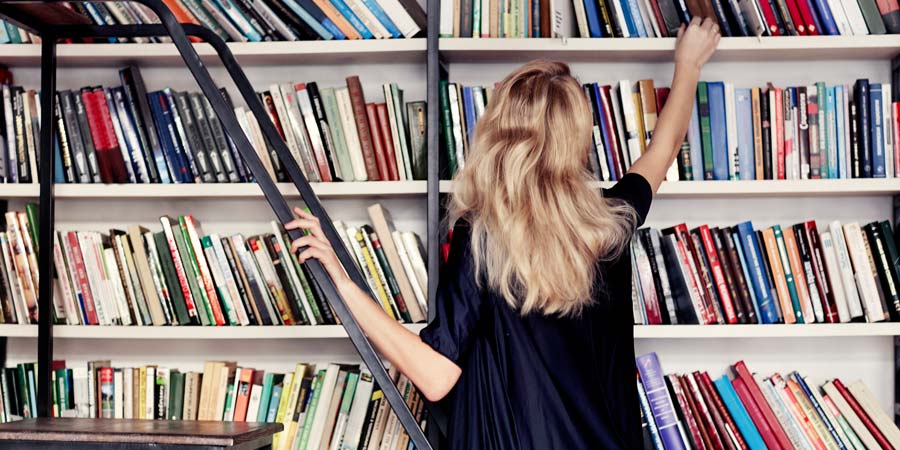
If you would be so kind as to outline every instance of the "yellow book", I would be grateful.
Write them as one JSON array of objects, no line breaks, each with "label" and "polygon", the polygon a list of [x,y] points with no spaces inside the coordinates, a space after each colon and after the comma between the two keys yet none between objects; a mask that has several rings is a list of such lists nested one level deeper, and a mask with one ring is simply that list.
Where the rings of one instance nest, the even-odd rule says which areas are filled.
[{"label": "yellow book", "polygon": [[[288,373],[284,376],[282,393],[276,415],[275,421],[279,423],[283,423],[286,412],[288,409],[289,399],[291,395],[293,387],[293,373]],[[276,433],[273,438],[272,449],[279,449],[280,441],[285,434],[283,431],[282,432]]]},{"label": "yellow book", "polygon": [[139,418],[146,419],[145,415],[146,407],[146,398],[145,394],[146,390],[146,367],[139,367],[139,380],[138,393],[139,404],[138,406]]},{"label": "yellow book", "polygon": [[374,279],[373,284],[376,290],[376,294],[384,309],[392,318],[396,320],[397,316],[394,311],[393,307],[386,291],[378,278],[378,270],[375,265],[375,261],[365,243],[365,239],[361,230],[357,229],[356,232],[356,238],[358,243],[365,263],[369,272]]},{"label": "yellow book", "polygon": [[280,449],[288,450],[294,448],[294,444],[297,425],[297,411],[301,406],[297,405],[302,401],[299,397],[303,378],[305,377],[306,365],[298,363],[292,376],[293,381],[290,392],[286,410],[283,419],[279,421],[283,424],[283,436],[280,440]]},{"label": "yellow book", "polygon": [[642,101],[640,93],[636,92],[632,92],[632,97],[634,105],[636,121],[638,129],[640,149],[641,149],[641,156],[646,151],[647,141],[645,138],[646,134]]}]

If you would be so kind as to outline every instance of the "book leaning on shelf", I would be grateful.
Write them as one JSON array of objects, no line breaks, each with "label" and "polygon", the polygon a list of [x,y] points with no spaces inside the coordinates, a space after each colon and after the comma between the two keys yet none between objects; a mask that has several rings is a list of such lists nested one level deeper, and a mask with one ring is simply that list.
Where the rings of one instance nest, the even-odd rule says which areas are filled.
[{"label": "book leaning on shelf", "polygon": [[[413,38],[427,28],[424,9],[414,0],[162,0],[179,22],[202,25],[225,41],[242,42],[316,40]],[[116,1],[112,2],[61,2],[65,7],[84,16],[96,25],[135,25],[160,23],[157,14],[141,3]],[[38,43],[39,39],[8,22],[0,21],[0,43]],[[142,43],[171,41],[166,37],[135,37],[131,38],[86,39],[86,42],[127,42]]]},{"label": "book leaning on shelf", "polygon": [[513,0],[502,2],[494,0],[449,0],[441,3],[440,36],[445,37],[478,38],[539,38],[562,37],[601,38],[675,38],[680,26],[697,17],[713,19],[719,26],[722,36],[787,36],[900,34],[900,8],[894,1],[874,0],[599,0]]},{"label": "book leaning on shelf", "polygon": [[[324,325],[337,323],[330,306],[304,265],[297,262],[283,229],[273,221],[268,232],[245,237],[241,235],[223,236],[202,233],[198,220],[189,215],[177,217],[161,216],[159,232],[136,225],[103,233],[90,231],[58,231],[54,244],[54,315],[56,323],[72,325]],[[414,233],[396,230],[389,214],[380,204],[369,207],[372,224],[354,227],[336,223],[378,302],[390,316],[404,323],[424,322],[427,309],[427,277],[421,243]],[[38,315],[37,288],[36,207],[28,204],[26,213],[6,212],[6,232],[0,233],[0,305],[3,323],[36,324]]]},{"label": "book leaning on shelf", "polygon": [[817,383],[795,371],[783,376],[779,372],[766,377],[750,371],[743,360],[732,365],[732,378],[725,374],[714,381],[706,371],[664,375],[656,352],[636,357],[638,372],[637,381],[645,450],[738,448],[745,449],[792,449],[796,448],[835,449],[881,449],[900,448],[900,429],[881,408],[877,399],[861,380],[845,385],[838,377],[823,383]]},{"label": "book leaning on shelf", "polygon": [[634,319],[637,324],[785,324],[900,321],[900,258],[893,231],[888,220],[866,224],[831,222],[820,228],[814,219],[791,226],[776,226],[755,230],[750,221],[730,227],[712,227],[705,225],[690,229],[683,223],[661,230],[646,228],[639,229],[631,243]]},{"label": "book leaning on shelf", "polygon": [[[338,450],[373,449],[408,450],[409,439],[370,373],[365,367],[345,364],[296,364],[293,372],[261,370],[238,365],[231,361],[206,361],[202,372],[186,371],[154,365],[135,367],[113,367],[110,360],[99,360],[76,367],[67,367],[65,361],[54,361],[51,374],[53,390],[52,417],[176,420],[198,420],[282,423],[285,429],[274,436],[272,449],[327,449]],[[3,395],[0,416],[4,422],[35,416],[35,363],[24,363],[0,371],[0,389]],[[391,369],[390,374],[420,425],[424,428],[427,422],[424,401],[406,377]]]},{"label": "book leaning on shelf", "polygon": [[[119,71],[121,86],[106,88],[94,86],[56,92],[55,124],[56,129],[54,181],[61,183],[230,183],[252,181],[252,177],[205,96],[197,92],[178,92],[168,88],[148,93],[139,70],[132,66]],[[277,130],[308,180],[315,182],[385,180],[422,180],[426,178],[425,102],[404,102],[402,90],[394,83],[383,85],[384,101],[367,103],[358,76],[347,77],[346,86],[319,88],[316,82],[273,84],[258,94]],[[7,83],[2,85],[2,107],[0,111],[0,179],[9,183],[37,183],[40,93]],[[238,105],[234,111],[242,128],[271,176],[278,181],[288,181],[283,165],[271,145],[265,141],[257,121],[247,108]],[[222,89],[222,93],[230,103],[229,95]]]},{"label": "book leaning on shelf", "polygon": [[[871,83],[865,78],[850,84],[828,85],[820,82],[803,86],[779,88],[770,83],[765,87],[737,88],[730,82],[700,82],[688,132],[676,160],[665,178],[670,181],[705,180],[746,180],[891,178],[900,173],[900,98],[891,83]],[[617,181],[643,153],[653,134],[657,118],[666,101],[670,89],[656,86],[652,80],[624,80],[612,85],[589,83],[582,85],[592,109],[594,145],[589,159],[590,167],[598,180]],[[475,126],[491,96],[492,88],[443,82],[440,86],[443,167],[447,168],[445,175],[451,177],[464,163]]]}]

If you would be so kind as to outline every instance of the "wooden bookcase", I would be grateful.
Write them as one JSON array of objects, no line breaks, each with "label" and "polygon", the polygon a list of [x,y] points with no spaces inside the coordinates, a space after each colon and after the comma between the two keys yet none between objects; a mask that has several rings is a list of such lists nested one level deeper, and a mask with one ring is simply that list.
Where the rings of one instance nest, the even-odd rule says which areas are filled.
[{"label": "wooden bookcase", "polygon": [[[397,82],[408,100],[429,100],[429,181],[400,182],[325,183],[314,186],[332,216],[352,224],[368,222],[365,207],[379,201],[390,210],[399,229],[413,230],[428,242],[430,290],[434,293],[438,276],[438,243],[447,231],[441,228],[440,206],[443,195],[452,192],[452,182],[437,180],[438,131],[437,82],[441,77],[464,84],[487,85],[499,80],[517,65],[537,57],[567,61],[583,82],[611,82],[652,78],[658,85],[669,85],[673,39],[438,39],[438,17],[431,17],[427,39],[341,42],[289,42],[229,44],[255,86],[261,88],[275,82],[314,80],[324,87],[342,85],[346,76],[359,75],[368,101],[382,101],[381,84]],[[665,372],[705,370],[718,375],[730,364],[743,358],[751,369],[763,373],[798,370],[816,380],[832,377],[864,380],[887,411],[892,409],[894,378],[894,336],[900,336],[900,323],[868,324],[733,326],[660,326],[635,328],[636,352],[658,351]],[[290,370],[295,362],[359,361],[340,326],[302,327],[92,327],[54,326],[54,357],[77,365],[93,359],[110,359],[117,365],[155,364],[200,371],[204,360],[225,359],[264,370]],[[657,195],[647,225],[661,227],[677,223],[725,225],[751,219],[757,227],[811,219],[863,222],[890,218],[892,196],[900,193],[900,179],[865,180],[682,182],[665,182]],[[57,230],[102,230],[138,223],[158,230],[160,215],[194,214],[206,232],[251,234],[268,230],[268,222],[274,219],[257,186],[250,184],[173,185],[75,185],[57,185]],[[764,38],[723,38],[718,52],[704,71],[703,80],[730,80],[738,86],[761,86],[770,81],[779,86],[816,82],[849,83],[858,78],[890,82],[890,59],[900,53],[900,35],[888,36],[840,36]],[[173,46],[165,44],[75,44],[58,46],[58,89],[119,84],[117,70],[128,63],[140,66],[149,89],[198,90]],[[18,84],[37,88],[40,72],[40,46],[1,45],[0,61],[11,68]],[[36,360],[36,325],[0,325],[0,336],[8,337],[8,363]],[[39,197],[37,185],[0,184],[0,196],[16,211]],[[196,45],[215,78],[224,82],[227,78],[206,44]],[[436,13],[438,0],[428,0]],[[282,192],[293,193],[286,184]]]}]

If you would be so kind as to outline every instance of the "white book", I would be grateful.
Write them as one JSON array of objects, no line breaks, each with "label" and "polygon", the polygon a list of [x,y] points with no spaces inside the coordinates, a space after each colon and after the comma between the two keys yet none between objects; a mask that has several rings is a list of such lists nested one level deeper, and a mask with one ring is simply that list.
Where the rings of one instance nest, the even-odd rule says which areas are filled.
[{"label": "white book", "polygon": [[[728,157],[729,179],[735,180],[739,179],[740,169],[740,164],[738,156],[738,130],[735,99],[735,92],[734,83],[724,83],[725,99],[726,127],[726,134]],[[781,105],[773,105],[773,108],[781,107]],[[673,167],[677,166],[673,162]]]},{"label": "white book", "polygon": [[124,419],[124,383],[122,370],[116,369],[113,374],[113,418],[120,419]]},{"label": "white book", "polygon": [[632,92],[632,84],[630,80],[619,81],[618,90],[619,97],[622,109],[622,116],[624,119],[624,128],[626,133],[627,145],[629,164],[633,164],[641,155],[641,151],[640,140],[642,139],[637,123],[638,118],[634,103]]},{"label": "white book", "polygon": [[576,28],[574,16],[576,14],[572,7],[579,2],[574,2],[567,0],[550,0],[551,26],[551,37],[556,38],[566,38],[575,36]]},{"label": "white book", "polygon": [[428,292],[428,275],[425,266],[420,243],[418,237],[412,232],[408,231],[400,232],[406,252],[416,275],[416,280],[423,292]]},{"label": "white book", "polygon": [[100,237],[98,232],[89,232],[84,235],[91,246],[96,259],[95,263],[96,275],[100,283],[102,292],[102,300],[105,304],[104,307],[107,308],[107,316],[113,326],[121,323],[120,309],[118,304],[118,300],[114,290],[111,278],[107,270],[105,259],[105,252],[100,241]]},{"label": "white book", "polygon": [[251,384],[246,416],[246,422],[256,422],[257,420],[263,387],[262,385]]},{"label": "white book", "polygon": [[155,419],[155,404],[154,400],[155,396],[155,387],[156,375],[155,377],[156,368],[152,366],[146,367],[145,384],[145,390],[144,394],[145,398],[145,404],[144,419]]},{"label": "white book", "polygon": [[54,302],[58,299],[62,302],[65,313],[66,321],[67,325],[81,325],[81,314],[75,302],[74,292],[72,289],[70,271],[63,252],[61,248],[63,237],[62,232],[56,232],[54,242],[54,263],[57,274],[57,285],[59,289],[59,296],[54,296]]},{"label": "white book", "polygon": [[374,383],[372,374],[367,369],[362,369],[350,409],[347,421],[341,442],[340,450],[357,450],[361,436],[362,429],[364,425],[366,413],[371,399]]},{"label": "white book", "polygon": [[892,118],[891,84],[887,83],[882,83],[882,102],[883,112],[882,116],[883,122],[883,136],[884,140],[883,144],[885,159],[885,170],[886,178],[892,178],[897,175],[894,172],[894,152],[893,131],[894,128]]},{"label": "white book", "polygon": [[834,243],[833,247],[839,269],[838,270],[841,277],[849,313],[851,319],[859,318],[864,316],[860,294],[854,274],[850,255],[844,235],[843,228],[838,220],[829,224],[829,229]]},{"label": "white book", "polygon": [[368,8],[359,0],[346,0],[345,3],[350,9],[359,19],[363,24],[372,34],[377,39],[386,39],[391,37],[390,33],[387,30],[376,17],[369,8]]},{"label": "white book", "polygon": [[863,408],[864,411],[876,425],[889,442],[895,449],[900,447],[900,429],[880,406],[878,401],[864,383],[860,379],[848,384],[847,388],[853,396]]},{"label": "white book", "polygon": [[323,432],[328,413],[330,400],[334,391],[340,367],[335,364],[329,364],[326,369],[322,385],[322,389],[319,395],[319,402],[315,410],[310,430],[310,437],[306,447],[308,449],[318,449],[320,446]]},{"label": "white book", "polygon": [[407,251],[405,244],[399,231],[393,231],[391,236],[400,258],[403,269],[409,280],[417,301],[423,312],[427,312],[427,300],[426,296],[427,290],[427,281],[425,287],[420,283],[410,256]]},{"label": "white book", "polygon": [[410,38],[417,34],[421,29],[415,22],[407,11],[403,7],[398,0],[375,0],[382,8],[389,18],[405,37]]},{"label": "white book", "polygon": [[394,107],[394,102],[392,90],[390,84],[383,84],[383,90],[388,118],[392,145],[394,150],[396,170],[400,181],[408,180],[407,174],[405,168],[405,158],[403,158],[403,152],[398,131],[400,129],[396,115],[396,110]]},{"label": "white book", "polygon": [[239,124],[245,136],[257,154],[266,170],[272,179],[276,178],[268,155],[264,148],[260,148],[260,143],[257,141],[252,129],[248,120],[248,112],[242,107],[235,107],[234,112]]},{"label": "white book", "polygon": [[454,1],[442,1],[440,4],[440,18],[439,33],[440,37],[453,37],[453,15]]},{"label": "white book", "polygon": [[853,35],[868,35],[869,31],[860,7],[856,0],[840,0],[843,6],[843,10],[847,18],[850,28],[852,31]]},{"label": "white book", "polygon": [[497,37],[490,35],[490,19],[492,14],[496,14],[498,12],[491,11],[490,4],[490,0],[474,0],[481,2],[480,15],[480,37]]},{"label": "white book", "polygon": [[822,388],[841,414],[847,421],[858,437],[868,449],[878,449],[882,448],[860,419],[835,387],[831,380],[822,386]]},{"label": "white book", "polygon": [[[348,238],[347,227],[343,221],[339,220],[334,220],[333,224],[338,234],[341,239],[344,246],[348,253],[352,255],[354,254],[352,246]],[[359,261],[354,258],[354,262],[359,269]]]},{"label": "white book", "polygon": [[[233,382],[231,386],[231,396],[226,400],[229,400],[225,406],[225,409],[223,414],[222,421],[230,422],[234,420],[235,406],[239,389],[240,378],[243,369],[238,366],[235,370]],[[227,395],[227,388],[226,393]]]},{"label": "white book", "polygon": [[224,286],[223,292],[227,293],[236,312],[239,325],[249,325],[249,319],[238,288],[237,283],[228,261],[220,236],[217,234],[211,234],[210,239],[212,242],[212,247],[215,257],[212,259],[218,263],[218,271],[214,271],[214,277],[216,277],[216,272],[222,278]]},{"label": "white book", "polygon": [[459,107],[459,92],[457,83],[449,83],[447,87],[448,91],[448,95],[452,124],[452,130],[455,149],[455,153],[457,162],[457,171],[462,170],[465,164],[464,141],[466,134],[464,130],[464,119]]},{"label": "white book", "polygon": [[339,87],[334,90],[341,119],[351,163],[353,170],[353,176],[356,181],[366,181],[368,177],[364,158],[362,153],[362,149],[351,101],[347,87]]},{"label": "white book", "polygon": [[104,261],[106,266],[106,270],[114,295],[115,302],[122,325],[132,325],[131,315],[124,289],[121,280],[116,262],[115,252],[111,247],[103,249],[104,255]]},{"label": "white book", "polygon": [[[611,12],[615,17],[615,19],[622,33],[624,38],[632,37],[629,33],[623,10],[623,7],[628,8],[627,1],[623,0],[614,0],[609,2],[612,6],[613,11]],[[589,37],[588,35],[583,37]]]},{"label": "white book", "polygon": [[863,236],[858,223],[850,223],[843,226],[844,234],[860,293],[867,320],[871,322],[885,321],[885,312],[882,306],[874,276]]},{"label": "white book", "polygon": [[[594,143],[593,150],[596,155],[600,173],[600,180],[611,180],[610,170],[606,158],[606,151],[603,144],[601,132],[598,125],[593,125],[592,129],[593,145]],[[672,172],[671,167],[667,172],[667,181]],[[675,175],[677,181],[677,167],[676,168]]]},{"label": "white book", "polygon": [[[579,33],[579,37],[584,38],[591,38],[590,34],[589,29],[587,22],[586,13],[583,1],[576,1],[578,0],[572,2],[574,9],[574,14],[576,19],[577,27]],[[452,3],[451,1],[446,3]]]},{"label": "white book", "polygon": [[133,401],[134,388],[135,388],[133,381],[133,372],[134,368],[123,368],[123,418],[128,419],[132,419],[134,406]]},{"label": "white book", "polygon": [[320,181],[320,176],[314,154],[313,142],[311,140],[313,133],[321,139],[318,128],[318,122],[314,123],[315,127],[307,130],[308,123],[305,119],[300,103],[301,97],[300,92],[296,91],[292,83],[283,83],[280,88],[282,93],[286,110],[293,133],[295,148],[292,153],[305,176],[311,180]]},{"label": "white book", "polygon": [[648,38],[655,38],[661,36],[658,26],[654,17],[652,17],[651,9],[648,0],[637,0],[639,10],[641,19],[644,23]]},{"label": "white book", "polygon": [[91,390],[89,386],[89,380],[92,378],[88,376],[88,372],[86,367],[75,367],[72,369],[73,377],[73,389],[76,412],[76,416],[82,418],[91,418]]},{"label": "white book", "polygon": [[262,275],[262,262],[258,261],[254,253],[249,250],[242,235],[237,234],[231,237],[231,238],[245,271],[249,271],[260,285],[260,293],[263,298],[267,313],[275,325],[281,324],[282,319],[273,306],[274,301],[269,290],[266,286],[267,281]]},{"label": "white book", "polygon": [[289,276],[291,283],[295,286],[298,293],[301,297],[301,305],[309,322],[309,325],[316,325],[317,323],[310,304],[316,300],[308,298],[293,264],[295,256],[290,253],[290,248],[284,240],[282,234],[281,225],[275,220],[270,223],[281,251],[282,261],[285,261],[285,270]]},{"label": "white book", "polygon": [[851,318],[848,306],[848,302],[840,273],[841,268],[838,262],[831,232],[829,231],[820,233],[820,237],[824,259],[824,263],[835,301],[837,309],[838,318],[841,323],[849,322]]},{"label": "white book", "polygon": [[853,34],[846,15],[844,11],[843,6],[840,0],[825,0],[831,12],[840,36],[848,36]]},{"label": "white book", "polygon": [[269,91],[278,117],[283,131],[285,144],[306,176],[306,173],[301,160],[298,156],[298,146],[295,127],[295,118],[289,113],[293,91],[290,87],[289,83],[286,85],[287,89],[276,83],[269,85]]}]

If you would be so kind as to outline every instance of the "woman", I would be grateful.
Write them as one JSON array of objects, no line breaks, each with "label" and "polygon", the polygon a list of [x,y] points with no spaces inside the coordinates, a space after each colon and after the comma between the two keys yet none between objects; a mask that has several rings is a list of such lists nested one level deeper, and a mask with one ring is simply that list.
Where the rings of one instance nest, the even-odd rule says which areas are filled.
[{"label": "woman", "polygon": [[373,345],[432,402],[447,398],[451,450],[520,449],[639,449],[643,447],[635,374],[631,296],[631,269],[627,250],[631,235],[646,217],[652,197],[673,162],[686,133],[701,69],[714,52],[720,38],[714,21],[696,19],[678,32],[672,88],[646,152],[614,187],[601,193],[592,187],[587,162],[592,133],[591,111],[582,89],[564,64],[539,61],[520,67],[503,81],[477,125],[465,168],[456,176],[449,217],[456,222],[449,259],[442,270],[434,320],[417,336],[393,320],[346,276],[315,217],[301,210],[287,227],[308,229],[312,233],[293,242],[292,251],[307,247],[299,256],[300,261],[319,258]]}]

